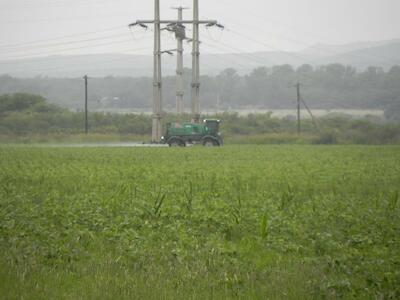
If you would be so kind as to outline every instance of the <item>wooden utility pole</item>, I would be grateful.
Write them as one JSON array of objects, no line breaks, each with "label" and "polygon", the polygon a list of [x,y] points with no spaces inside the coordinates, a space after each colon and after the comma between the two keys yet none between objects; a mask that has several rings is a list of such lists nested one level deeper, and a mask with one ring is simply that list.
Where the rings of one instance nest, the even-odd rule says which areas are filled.
[{"label": "wooden utility pole", "polygon": [[316,118],[313,114],[311,110],[308,106],[307,104],[302,97],[300,97],[301,101],[309,114],[312,120],[314,126],[318,132],[320,131],[318,123]]},{"label": "wooden utility pole", "polygon": [[301,132],[301,91],[300,93],[301,84],[299,83],[296,84],[297,94],[297,122],[298,120],[297,127],[297,131],[300,136]]},{"label": "wooden utility pole", "polygon": [[295,86],[297,91],[297,120],[298,118],[297,131],[300,136],[302,130],[301,129],[301,103],[303,103],[303,104],[310,116],[314,126],[318,132],[319,131],[320,131],[317,120],[310,109],[307,104],[304,100],[301,95],[301,90],[300,92],[301,87],[301,83],[297,83]]},{"label": "wooden utility pole", "polygon": [[88,76],[86,75],[82,78],[84,78],[85,84],[85,134],[88,134],[88,129],[89,131],[88,124]]}]

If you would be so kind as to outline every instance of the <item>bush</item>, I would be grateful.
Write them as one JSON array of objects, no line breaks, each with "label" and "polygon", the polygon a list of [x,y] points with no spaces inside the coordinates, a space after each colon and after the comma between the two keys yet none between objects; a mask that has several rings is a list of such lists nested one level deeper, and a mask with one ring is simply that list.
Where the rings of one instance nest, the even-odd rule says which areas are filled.
[{"label": "bush", "polygon": [[337,144],[338,142],[338,137],[336,132],[332,131],[323,131],[325,132],[321,132],[318,137],[314,140],[314,144]]},{"label": "bush", "polygon": [[42,106],[47,106],[52,108],[56,107],[47,103],[46,104],[46,99],[40,96],[36,95],[27,94],[21,93],[17,93],[12,95],[8,95],[8,94],[0,96],[0,113],[11,112],[18,112],[30,110],[35,106],[40,107],[43,111],[44,107]]}]

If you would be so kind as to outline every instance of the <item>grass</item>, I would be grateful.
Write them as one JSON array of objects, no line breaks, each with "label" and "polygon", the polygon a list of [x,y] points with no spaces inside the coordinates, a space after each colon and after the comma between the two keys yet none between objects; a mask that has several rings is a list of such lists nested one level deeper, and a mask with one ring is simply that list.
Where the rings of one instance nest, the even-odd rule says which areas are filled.
[{"label": "grass", "polygon": [[185,149],[108,148],[18,147],[7,146],[0,149],[0,297],[4,299],[324,299],[350,298],[359,299],[396,299],[400,297],[400,220],[399,216],[400,146],[369,147],[347,146],[235,146],[218,149],[189,148]]}]

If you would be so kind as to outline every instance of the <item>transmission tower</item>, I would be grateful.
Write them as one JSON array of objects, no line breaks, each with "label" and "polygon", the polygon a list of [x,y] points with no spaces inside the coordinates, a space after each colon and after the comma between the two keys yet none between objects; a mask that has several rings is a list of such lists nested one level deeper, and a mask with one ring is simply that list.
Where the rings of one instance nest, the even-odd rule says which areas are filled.
[{"label": "transmission tower", "polygon": [[162,107],[162,82],[161,57],[162,53],[169,53],[172,51],[161,51],[161,24],[165,24],[169,26],[174,26],[189,24],[193,25],[193,55],[192,94],[192,110],[193,120],[198,122],[200,119],[199,98],[200,84],[200,73],[199,58],[200,54],[199,47],[199,25],[203,24],[209,27],[214,26],[221,28],[224,28],[217,21],[211,20],[199,20],[199,9],[198,0],[194,0],[193,11],[194,9],[194,16],[193,20],[160,20],[160,0],[155,0],[155,13],[154,20],[138,20],[134,23],[133,23],[128,26],[139,26],[147,29],[147,24],[154,24],[154,63],[153,96],[153,119],[152,142],[156,143],[160,142],[162,134],[162,120],[163,116]]}]

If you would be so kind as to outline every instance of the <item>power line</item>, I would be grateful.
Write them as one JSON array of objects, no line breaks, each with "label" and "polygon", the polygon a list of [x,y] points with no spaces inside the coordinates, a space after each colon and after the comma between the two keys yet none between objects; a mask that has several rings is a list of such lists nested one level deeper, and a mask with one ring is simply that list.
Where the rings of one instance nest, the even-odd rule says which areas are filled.
[{"label": "power line", "polygon": [[[69,66],[63,67],[63,70],[70,69],[72,68],[72,71],[79,70],[88,70],[88,66],[92,67],[98,63],[101,63],[103,66],[108,63],[122,61],[126,61],[126,58],[117,58],[119,59],[105,60],[100,60],[88,63],[81,63],[80,62],[79,67],[85,67],[83,68],[77,69],[73,66]],[[13,71],[17,73],[22,71],[29,72],[42,72],[55,70],[59,70],[61,68],[57,67],[52,67],[52,68],[30,69],[27,70],[25,67],[23,70],[15,70]],[[147,48],[130,49],[126,50],[130,52],[125,52],[125,54],[129,54],[132,52],[140,51],[149,49],[149,47],[145,47]],[[91,70],[97,70],[92,68]],[[75,58],[73,57],[67,57],[70,58]]]},{"label": "power line", "polygon": [[[47,1],[37,2],[33,3],[33,1],[28,1],[18,2],[18,4],[23,5],[23,9],[30,8],[39,8],[43,6],[47,7],[56,8],[70,7],[71,5],[71,1],[67,0],[62,0],[64,1]],[[90,6],[94,4],[98,5],[99,4],[110,4],[110,2],[108,1],[101,1],[89,0],[83,1],[85,0],[81,0],[78,2],[73,3],[74,6]],[[21,7],[3,7],[0,9],[5,10],[21,10]]]},{"label": "power line", "polygon": [[77,20],[99,19],[103,18],[118,17],[129,17],[126,15],[121,15],[109,14],[107,15],[97,15],[93,16],[93,15],[86,16],[82,16],[66,18],[60,18],[46,19],[26,20],[11,20],[1,21],[0,24],[12,24],[17,23],[21,24],[28,23],[32,23],[53,22],[65,22]]},{"label": "power line", "polygon": [[[256,63],[261,66],[265,66],[267,62],[263,59],[253,54],[236,47],[234,47],[221,41],[216,41],[210,38],[208,38],[204,36],[203,39],[202,43],[207,46],[225,51],[227,50],[232,51],[227,55],[233,55],[242,58],[244,58],[255,63]],[[228,60],[232,61],[235,65],[240,65],[245,68],[243,69],[248,69],[249,67],[242,64],[237,61],[235,61],[224,56],[227,54],[222,54],[218,57],[224,60]],[[204,39],[207,39],[208,42],[205,42]],[[269,60],[269,64],[273,64],[270,62]],[[210,44],[213,43],[215,44]]]},{"label": "power line", "polygon": [[21,43],[5,45],[0,45],[0,48],[7,47],[30,45],[45,42],[60,40],[76,37],[90,35],[107,32],[112,31],[119,30],[123,28],[126,28],[126,26],[115,26],[117,27],[112,27],[103,29],[96,31],[94,31],[83,33],[69,35],[57,37],[55,38],[45,39]]},{"label": "power line", "polygon": [[[279,38],[280,39],[284,40],[300,45],[305,46],[309,48],[320,48],[322,52],[323,51],[335,54],[341,53],[339,52],[335,52],[328,49],[327,49],[301,41],[291,38],[286,37],[280,34],[272,33],[268,31],[266,31],[261,27],[257,26],[251,27],[252,23],[245,23],[240,25],[247,26],[250,28],[258,30],[256,31],[258,32],[263,31],[261,32],[265,33],[269,35],[272,35]],[[237,22],[237,20],[233,20],[236,22]]]},{"label": "power line", "polygon": [[[265,31],[262,27],[254,27],[258,31],[262,31],[268,34],[273,35],[281,39],[307,47],[308,48],[318,49],[322,52],[337,55],[341,55],[347,52],[336,51],[322,47],[317,45],[313,45],[297,39],[289,38],[273,33]],[[275,22],[265,18],[258,15],[246,8],[243,8],[244,11],[257,18],[261,21],[279,25],[285,27],[289,29],[294,27],[275,21]],[[361,51],[360,55],[371,58],[376,58],[384,62],[392,64],[398,64],[399,62],[398,60],[394,60],[390,58],[382,56],[374,55],[370,53],[362,53]],[[252,25],[247,23],[244,25]],[[314,38],[321,38],[314,36]],[[364,49],[357,49],[360,50],[366,50]],[[232,5],[231,1],[229,4]]]},{"label": "power line", "polygon": [[294,57],[308,63],[313,64],[314,64],[314,62],[305,58],[301,56],[291,52],[285,51],[274,46],[272,46],[264,42],[248,36],[241,33],[228,28],[227,31],[231,32],[236,35],[244,38],[248,40],[265,46],[273,50],[285,53],[286,55]]},{"label": "power line", "polygon": [[125,44],[133,41],[129,40],[115,41],[111,43],[110,42],[106,43],[97,44],[93,45],[89,45],[80,47],[69,48],[48,52],[46,52],[34,53],[30,55],[10,57],[5,60],[1,61],[0,60],[0,64],[9,63],[15,63],[13,62],[8,62],[14,60],[15,60],[39,58],[43,56],[58,54],[60,54],[63,52],[67,51],[71,51],[83,49],[94,48],[103,46],[107,46],[117,44]]},{"label": "power line", "polygon": [[[220,54],[220,56],[223,59],[232,61],[235,65],[240,65],[245,68],[246,68],[247,70],[248,66],[242,65],[240,62],[229,59],[223,56],[226,55],[232,55],[243,58],[247,59],[260,65],[266,64],[254,56],[248,53],[243,52],[239,53],[232,52],[234,53],[224,54]],[[224,44],[218,45],[213,45],[203,41],[204,44],[209,46],[213,48],[215,48],[226,51],[228,49],[231,51],[241,51],[234,47],[226,46]]]},{"label": "power line", "polygon": [[[214,55],[218,56],[218,59],[226,61],[233,65],[239,65],[244,69],[248,69],[248,67],[233,59],[228,57],[225,57],[224,54],[217,54],[209,52],[203,52],[210,55]],[[223,45],[212,45],[204,41],[208,37],[204,36],[203,36],[203,41],[200,42],[200,43],[210,47],[211,48],[215,48],[226,51],[227,50],[221,47]],[[202,64],[206,65],[210,70],[221,71],[221,69],[217,69],[212,65],[202,60]],[[233,55],[242,57],[242,54],[233,53],[229,53]],[[214,42],[216,42],[214,40],[210,39],[208,39],[209,41]],[[173,40],[173,38],[168,35],[167,37]],[[188,31],[190,31],[189,28]]]},{"label": "power line", "polygon": [[[266,22],[272,24],[281,26],[293,31],[299,32],[309,36],[315,39],[321,40],[321,37],[316,35],[309,32],[305,32],[304,30],[299,30],[299,28],[297,27],[291,26],[280,21],[272,20],[271,18],[267,18],[264,16],[259,15],[247,7],[241,7],[240,10],[241,12],[245,12],[254,18],[256,18],[260,21]],[[223,3],[225,1],[226,4],[232,5],[234,3],[233,2],[226,0],[222,0]],[[221,4],[218,2],[216,2],[216,4]],[[298,35],[297,33],[296,36]]]},{"label": "power line", "polygon": [[[229,45],[220,40],[218,41],[214,40],[209,34],[209,37],[203,35],[203,40],[200,42],[209,47],[213,49],[218,49],[223,51],[227,51],[227,49],[231,52],[227,55],[231,55],[236,56],[241,58],[245,58],[254,63],[264,65],[264,62],[260,63],[262,61],[255,56],[250,53],[248,53],[243,50]],[[215,53],[207,52],[207,54],[218,56],[217,58],[233,64],[233,66],[240,65],[244,70],[248,70],[249,66],[243,64],[231,58],[224,53]],[[205,39],[209,42],[205,42],[204,40]]]},{"label": "power line", "polygon": [[301,60],[308,63],[313,64],[314,64],[314,62],[303,57],[294,53],[287,51],[285,51],[281,49],[271,45],[259,40],[246,35],[242,33],[236,31],[228,27],[225,27],[225,30],[234,34],[241,37],[253,42],[257,43],[266,47],[270,49],[284,53],[289,56],[291,56]]},{"label": "power line", "polygon": [[27,46],[20,46],[12,49],[8,48],[6,50],[8,51],[2,51],[2,49],[0,49],[0,54],[3,54],[12,53],[24,51],[25,52],[26,52],[28,48],[29,50],[33,49],[37,49],[50,48],[57,47],[65,45],[77,44],[91,42],[93,41],[106,40],[113,38],[121,37],[125,37],[128,35],[124,34],[120,34],[116,35],[112,35],[96,38],[80,40],[71,41],[56,43],[43,44],[39,45]]},{"label": "power line", "polygon": [[[309,44],[298,40],[296,39],[284,37],[284,36],[262,30],[263,32],[268,34],[293,43],[307,47],[307,48],[316,49],[321,52],[325,52],[325,54],[332,55],[342,55],[347,53],[354,52],[352,51],[336,51],[331,49],[327,49],[321,46]],[[399,61],[386,57],[382,56],[374,55],[370,53],[364,53],[360,52],[361,55],[368,58],[375,58],[383,62],[392,63],[398,63]],[[360,49],[353,50],[356,51],[362,51],[368,49],[375,48],[373,47],[369,47]]]},{"label": "power line", "polygon": [[[238,53],[232,52],[228,54],[236,55],[242,57],[244,57],[252,61],[262,65],[264,66],[266,62],[262,59],[251,53],[236,47],[234,47],[228,44],[221,41],[217,41],[210,39],[207,40],[210,41],[218,45],[213,45],[213,47],[223,50],[229,49],[231,51],[235,51]],[[211,45],[209,44],[205,42],[205,44]],[[270,61],[268,62],[272,64]]]}]

